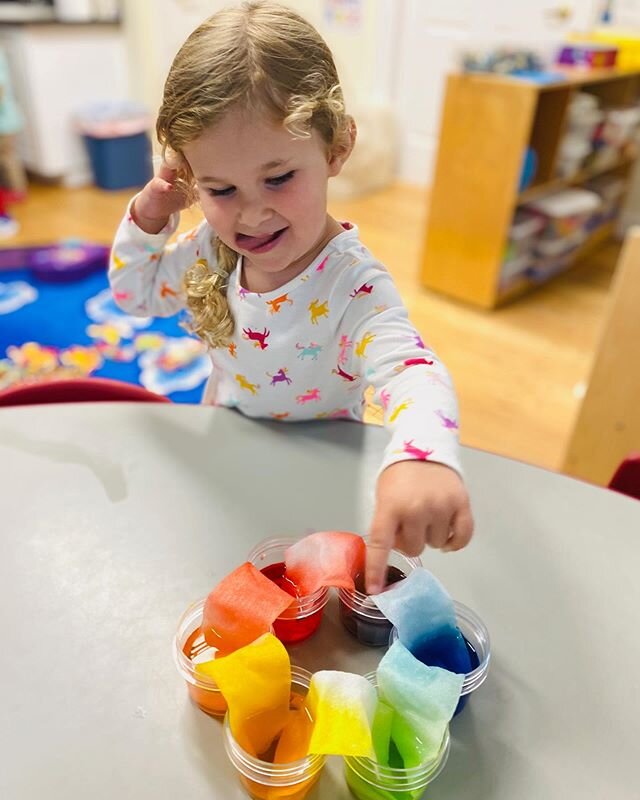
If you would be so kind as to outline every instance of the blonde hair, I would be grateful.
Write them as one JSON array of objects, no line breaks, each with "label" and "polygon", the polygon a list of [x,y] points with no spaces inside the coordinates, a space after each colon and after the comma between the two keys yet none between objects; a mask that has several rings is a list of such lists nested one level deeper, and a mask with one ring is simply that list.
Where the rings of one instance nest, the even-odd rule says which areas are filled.
[{"label": "blonde hair", "polygon": [[[253,110],[282,125],[295,136],[309,137],[313,128],[321,135],[331,154],[349,146],[351,118],[346,115],[342,91],[331,51],[314,27],[294,11],[276,3],[265,0],[225,9],[211,16],[191,34],[176,55],[167,78],[156,128],[163,151],[172,150],[180,157],[179,179],[191,199],[196,200],[195,182],[182,150],[185,145],[197,138],[209,127],[219,122],[226,113],[237,108]],[[190,329],[212,348],[228,345],[233,331],[233,320],[227,304],[227,278],[236,266],[238,254],[216,237],[217,271],[212,271],[200,261],[185,274],[184,288],[191,317]]]}]

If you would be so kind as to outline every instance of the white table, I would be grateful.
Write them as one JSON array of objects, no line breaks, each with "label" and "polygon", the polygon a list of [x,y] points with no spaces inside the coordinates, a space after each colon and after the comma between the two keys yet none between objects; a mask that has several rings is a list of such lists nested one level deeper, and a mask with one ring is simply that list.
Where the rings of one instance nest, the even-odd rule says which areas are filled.
[{"label": "white table", "polygon": [[[220,725],[193,707],[172,662],[171,645],[176,623],[184,608],[244,559],[251,545],[263,537],[331,527],[365,532],[371,509],[372,483],[387,434],[378,429],[341,422],[290,426],[251,421],[229,411],[202,407],[84,404],[0,410],[0,560],[2,655],[0,663],[0,797],[7,800],[207,800],[244,798],[222,749]],[[447,768],[430,788],[430,800],[632,800],[638,799],[640,632],[640,502],[483,452],[465,450],[464,461],[477,522],[473,544],[459,554],[425,553],[424,563],[440,577],[454,597],[475,609],[490,628],[493,646],[491,674],[452,727],[453,747]],[[364,672],[376,665],[380,652],[359,647],[329,612],[316,639],[292,654],[298,662],[315,669],[337,667]],[[339,758],[333,760],[310,799],[341,800],[348,797]]]}]

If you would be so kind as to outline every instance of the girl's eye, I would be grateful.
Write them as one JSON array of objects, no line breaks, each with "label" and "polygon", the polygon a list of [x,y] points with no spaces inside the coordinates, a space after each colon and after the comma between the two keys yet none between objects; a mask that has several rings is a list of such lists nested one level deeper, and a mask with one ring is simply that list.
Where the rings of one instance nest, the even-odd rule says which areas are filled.
[{"label": "girl's eye", "polygon": [[211,188],[207,190],[208,194],[213,197],[226,197],[231,195],[234,191],[234,187],[228,187],[224,189],[215,189]]},{"label": "girl's eye", "polygon": [[[266,180],[267,185],[271,187],[277,187],[283,185],[293,178],[296,170],[292,170],[284,174],[267,179]],[[235,191],[234,185],[223,189],[208,188],[206,191],[212,197],[230,197]]]},{"label": "girl's eye", "polygon": [[292,179],[296,171],[292,170],[282,175],[267,179],[266,183],[270,186],[278,186],[282,185]]}]

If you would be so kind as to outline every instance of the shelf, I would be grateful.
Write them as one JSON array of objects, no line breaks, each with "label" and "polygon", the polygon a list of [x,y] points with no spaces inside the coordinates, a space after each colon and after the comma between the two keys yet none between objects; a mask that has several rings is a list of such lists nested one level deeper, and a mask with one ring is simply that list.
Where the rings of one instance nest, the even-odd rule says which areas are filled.
[{"label": "shelf", "polygon": [[551,73],[556,73],[563,76],[560,80],[540,83],[528,78],[521,78],[517,76],[501,75],[494,73],[463,73],[465,78],[479,83],[492,83],[513,84],[532,88],[539,92],[545,92],[565,88],[576,88],[587,85],[592,85],[621,80],[640,77],[640,69],[603,69],[561,68],[552,66],[547,71]]},{"label": "shelf", "polygon": [[[500,288],[503,259],[515,212],[518,206],[567,187],[582,186],[600,176],[614,176],[627,184],[638,154],[633,146],[625,148],[614,162],[606,166],[584,168],[570,177],[556,177],[558,156],[566,130],[568,109],[575,94],[581,87],[598,97],[603,108],[640,103],[640,70],[573,70],[561,82],[546,85],[524,80],[485,74],[453,74],[447,80],[438,147],[421,257],[421,282],[426,288],[485,309],[491,308],[536,287],[537,283],[526,277]],[[594,231],[580,248],[567,257],[569,269],[610,236],[614,227],[612,223]],[[524,153],[529,147],[538,155],[537,184],[518,193]],[[553,275],[540,275],[539,284],[551,279]]]},{"label": "shelf", "polygon": [[557,178],[539,185],[535,185],[520,193],[517,198],[517,204],[520,205],[531,201],[557,190],[583,184],[584,182],[624,167],[629,167],[636,161],[636,156],[626,156],[619,159],[614,163],[605,167],[595,168],[588,168],[580,171],[574,175],[567,178]]},{"label": "shelf", "polygon": [[521,278],[504,289],[499,289],[496,305],[502,305],[525,294],[532,289],[543,286],[549,281],[574,269],[589,255],[612,237],[615,230],[615,222],[611,221],[602,225],[592,232],[585,242],[576,249],[570,262],[564,269],[550,274],[547,278],[536,281],[523,275]]}]

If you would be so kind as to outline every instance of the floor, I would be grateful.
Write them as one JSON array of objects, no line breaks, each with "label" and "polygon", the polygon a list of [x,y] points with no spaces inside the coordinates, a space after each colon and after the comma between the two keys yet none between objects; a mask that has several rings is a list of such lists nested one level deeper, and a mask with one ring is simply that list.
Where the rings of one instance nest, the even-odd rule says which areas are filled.
[{"label": "floor", "polygon": [[[422,288],[417,279],[422,226],[426,215],[427,192],[415,187],[397,185],[361,199],[331,203],[331,211],[338,219],[355,221],[365,244],[389,267],[407,304],[415,326],[446,362],[457,386],[461,408],[461,437],[464,444],[492,451],[552,469],[559,469],[578,405],[580,387],[587,378],[605,308],[607,292],[618,251],[617,244],[607,245],[574,271],[502,309],[491,312],[474,309],[442,297]],[[130,192],[106,192],[91,188],[71,190],[44,186],[32,186],[27,200],[11,210],[22,226],[19,235],[3,244],[44,243],[67,237],[82,238],[109,243],[126,205]],[[183,215],[183,229],[198,219],[196,210]]]}]

